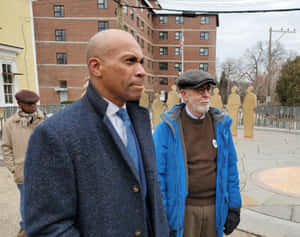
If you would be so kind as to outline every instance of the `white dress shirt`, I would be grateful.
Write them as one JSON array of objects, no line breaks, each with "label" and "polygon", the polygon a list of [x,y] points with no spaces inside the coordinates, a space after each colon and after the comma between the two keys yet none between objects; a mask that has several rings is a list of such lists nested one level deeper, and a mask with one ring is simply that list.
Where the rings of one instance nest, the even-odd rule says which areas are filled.
[{"label": "white dress shirt", "polygon": [[124,104],[121,108],[116,105],[107,99],[103,97],[103,98],[107,103],[108,101],[108,106],[106,112],[106,116],[108,117],[114,128],[117,132],[122,141],[125,146],[127,145],[127,138],[126,129],[125,125],[123,121],[117,114],[118,110],[122,108],[126,110],[126,105]]}]

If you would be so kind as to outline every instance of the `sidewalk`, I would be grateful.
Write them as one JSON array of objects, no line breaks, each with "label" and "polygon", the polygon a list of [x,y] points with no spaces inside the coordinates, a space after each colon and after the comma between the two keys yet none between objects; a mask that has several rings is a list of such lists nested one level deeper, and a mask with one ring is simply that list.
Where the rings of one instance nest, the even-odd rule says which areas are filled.
[{"label": "sidewalk", "polygon": [[300,237],[300,133],[289,133],[276,130],[255,129],[254,138],[250,139],[243,138],[243,131],[239,129],[235,142],[238,154],[239,160],[238,164],[239,166],[243,204],[243,208],[241,214],[241,222],[239,226],[240,230],[260,236],[269,237]]},{"label": "sidewalk", "polygon": [[[243,205],[241,216],[241,222],[237,230],[229,237],[300,237],[300,133],[289,133],[280,131],[257,129],[255,130],[253,139],[247,139],[243,138],[243,131],[239,128],[235,142],[239,159],[240,183],[242,193]],[[19,228],[18,226],[19,216],[18,208],[19,196],[18,191],[12,177],[4,166],[0,156],[0,237],[15,237]]]}]

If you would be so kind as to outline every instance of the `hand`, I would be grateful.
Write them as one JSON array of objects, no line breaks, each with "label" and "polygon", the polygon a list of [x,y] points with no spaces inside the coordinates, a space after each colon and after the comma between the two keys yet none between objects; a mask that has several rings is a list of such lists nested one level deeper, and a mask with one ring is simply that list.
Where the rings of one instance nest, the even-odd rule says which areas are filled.
[{"label": "hand", "polygon": [[224,231],[225,235],[227,235],[231,234],[238,225],[240,221],[240,208],[229,208],[228,213],[228,214],[224,227]]}]

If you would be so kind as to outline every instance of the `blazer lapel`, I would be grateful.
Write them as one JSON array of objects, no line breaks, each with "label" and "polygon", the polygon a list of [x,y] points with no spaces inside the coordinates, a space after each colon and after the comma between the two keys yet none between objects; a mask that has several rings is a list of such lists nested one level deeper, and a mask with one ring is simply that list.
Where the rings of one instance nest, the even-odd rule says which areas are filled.
[{"label": "blazer lapel", "polygon": [[122,158],[125,160],[129,167],[132,172],[139,183],[140,183],[139,177],[137,171],[131,158],[130,157],[128,152],[126,148],[121,139],[114,128],[107,116],[104,116],[103,121],[104,123],[107,127],[114,141],[122,155]]},{"label": "blazer lapel", "polygon": [[147,110],[144,108],[139,107],[137,103],[133,102],[129,102],[131,103],[127,103],[127,109],[131,119],[135,131],[142,155],[142,157],[144,168],[146,175],[150,174],[148,173],[152,171],[153,171],[153,162],[155,162],[155,158],[154,147],[152,140],[152,137],[150,121],[149,115]]}]

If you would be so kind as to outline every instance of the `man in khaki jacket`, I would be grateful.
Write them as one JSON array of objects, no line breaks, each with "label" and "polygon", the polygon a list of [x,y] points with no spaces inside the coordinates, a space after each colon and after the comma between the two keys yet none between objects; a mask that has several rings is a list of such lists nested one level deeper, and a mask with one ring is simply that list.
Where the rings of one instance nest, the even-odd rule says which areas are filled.
[{"label": "man in khaki jacket", "polygon": [[44,121],[45,117],[42,111],[38,110],[36,104],[39,100],[39,96],[35,93],[31,91],[27,90],[22,90],[15,95],[19,108],[16,113],[11,116],[5,123],[3,130],[2,141],[2,150],[4,161],[7,167],[14,177],[14,179],[20,192],[20,214],[21,212],[20,230],[17,237],[25,237],[23,207],[24,209],[23,198],[23,187],[24,179],[23,175],[25,156],[29,139],[34,129],[43,121]]}]

